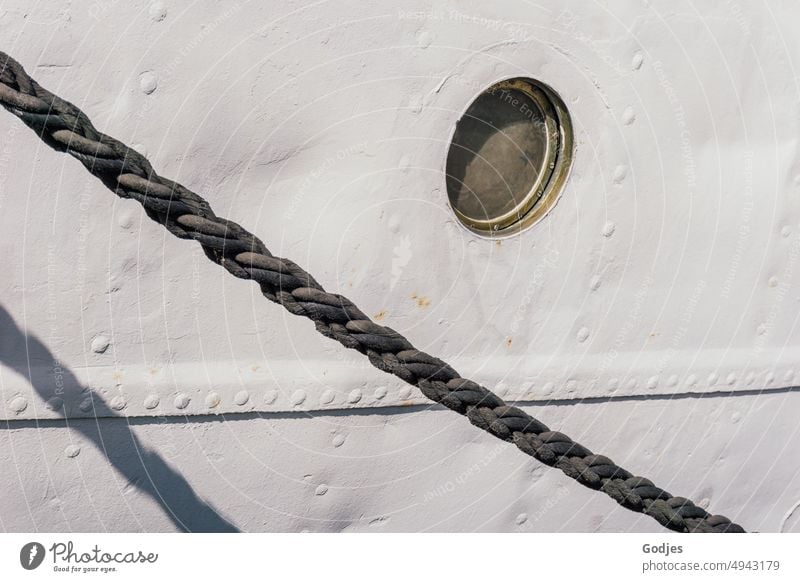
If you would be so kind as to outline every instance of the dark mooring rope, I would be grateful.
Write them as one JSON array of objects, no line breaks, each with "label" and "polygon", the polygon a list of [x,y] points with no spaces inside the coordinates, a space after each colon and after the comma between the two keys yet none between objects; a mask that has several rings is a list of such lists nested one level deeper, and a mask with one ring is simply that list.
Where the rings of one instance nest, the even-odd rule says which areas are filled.
[{"label": "dark mooring rope", "polygon": [[392,329],[373,322],[347,298],[326,291],[310,274],[288,259],[273,256],[261,240],[237,224],[215,215],[207,201],[183,186],[158,175],[142,155],[122,143],[97,131],[82,111],[41,87],[16,61],[0,51],[0,104],[19,118],[50,146],[76,158],[119,197],[136,199],[144,208],[150,218],[165,226],[175,237],[198,240],[208,258],[224,267],[236,277],[257,281],[264,296],[292,313],[312,319],[320,333],[366,355],[375,367],[419,388],[426,397],[467,417],[472,424],[503,440],[513,443],[523,452],[548,465],[554,466],[586,487],[602,491],[628,509],[651,516],[668,529],[683,532],[744,532],[742,527],[719,515],[712,515],[686,498],[673,496],[644,477],[638,477],[547,426],[520,409],[509,405],[489,390],[461,376],[445,362],[414,348],[408,339]]}]

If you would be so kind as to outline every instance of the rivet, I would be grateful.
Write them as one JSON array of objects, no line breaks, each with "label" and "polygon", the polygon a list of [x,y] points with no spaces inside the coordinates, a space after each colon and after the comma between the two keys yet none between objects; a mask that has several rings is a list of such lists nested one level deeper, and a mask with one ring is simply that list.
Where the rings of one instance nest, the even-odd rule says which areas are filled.
[{"label": "rivet", "polygon": [[594,276],[590,281],[590,288],[592,291],[596,291],[601,285],[601,278],[598,276]]},{"label": "rivet", "polygon": [[666,385],[669,387],[673,387],[677,385],[679,381],[679,379],[678,375],[677,375],[672,374],[667,380]]},{"label": "rivet", "polygon": [[787,225],[788,226],[784,226],[781,230],[781,235],[785,238],[789,237],[791,233],[791,227]]},{"label": "rivet", "polygon": [[779,281],[778,282],[778,277],[774,276],[769,278],[768,282],[768,286],[773,288],[777,286]]},{"label": "rivet", "polygon": [[611,378],[608,383],[608,387],[611,392],[613,392],[617,390],[619,386],[619,379],[617,378]]},{"label": "rivet", "polygon": [[306,397],[306,393],[303,389],[299,389],[294,392],[291,397],[291,403],[296,406],[301,405],[305,401]]},{"label": "rivet", "polygon": [[13,412],[17,414],[21,413],[26,409],[28,405],[27,401],[24,397],[18,396],[10,402],[10,407]]},{"label": "rivet", "polygon": [[613,174],[612,179],[615,184],[621,184],[625,179],[627,175],[627,167],[623,165],[618,165],[615,169]]},{"label": "rivet", "polygon": [[427,31],[421,31],[417,36],[417,43],[420,48],[425,49],[429,47],[432,41],[431,34]]},{"label": "rivet", "polygon": [[604,225],[601,232],[604,237],[609,238],[614,234],[616,227],[615,223],[611,221],[607,221]]},{"label": "rivet", "polygon": [[349,393],[348,398],[348,402],[355,404],[356,403],[360,401],[362,397],[362,393],[360,389],[354,389]]},{"label": "rivet", "polygon": [[767,331],[767,325],[762,323],[758,326],[756,331],[758,335],[764,335]]},{"label": "rivet", "polygon": [[221,399],[218,393],[214,392],[210,392],[205,399],[205,403],[207,408],[213,408],[217,407],[220,403]]},{"label": "rivet", "polygon": [[58,412],[62,411],[64,407],[64,402],[62,398],[56,396],[51,398],[47,402],[47,406],[50,410]]},{"label": "rivet", "polygon": [[149,12],[150,18],[155,22],[161,22],[166,18],[167,14],[167,10],[163,3],[159,2],[155,2],[150,5]]},{"label": "rivet", "polygon": [[754,372],[750,372],[747,376],[745,381],[747,385],[752,385],[754,382],[756,378],[756,374]]},{"label": "rivet", "polygon": [[328,389],[323,392],[320,398],[321,404],[331,404],[335,399],[335,391]]},{"label": "rivet", "polygon": [[788,382],[792,382],[794,378],[794,370],[789,370],[785,373],[784,377],[784,381],[788,383]]},{"label": "rivet", "polygon": [[536,386],[534,382],[529,382],[524,384],[523,393],[524,394],[529,398],[535,396],[536,390]]},{"label": "rivet", "polygon": [[155,91],[157,87],[157,80],[155,74],[151,71],[146,71],[140,74],[139,79],[140,88],[144,94],[149,95]]},{"label": "rivet", "polygon": [[73,458],[77,457],[80,453],[81,449],[78,445],[69,445],[64,449],[65,455],[69,458]]},{"label": "rivet", "polygon": [[700,508],[706,509],[709,507],[710,503],[710,498],[706,497],[700,500],[697,504]]},{"label": "rivet", "polygon": [[242,406],[246,404],[250,398],[249,392],[245,390],[241,390],[235,394],[234,399],[235,404]]},{"label": "rivet", "polygon": [[712,372],[708,377],[707,380],[708,384],[711,386],[715,385],[719,379],[718,374]]},{"label": "rivet", "polygon": [[401,388],[398,394],[399,399],[402,400],[408,400],[410,397],[412,392],[411,388],[406,386],[406,387]]},{"label": "rivet", "polygon": [[274,403],[277,398],[278,394],[276,390],[270,390],[265,393],[264,400],[265,404],[269,405],[273,403]]},{"label": "rivet", "polygon": [[552,382],[547,382],[543,387],[543,392],[544,394],[549,396],[553,392],[554,388],[554,383]]},{"label": "rivet", "polygon": [[399,232],[402,223],[400,217],[394,214],[388,221],[388,227],[391,232],[395,234]]},{"label": "rivet", "polygon": [[631,378],[627,383],[627,387],[629,390],[633,390],[637,387],[638,381],[636,378]]},{"label": "rivet", "polygon": [[652,390],[656,388],[658,386],[659,378],[658,376],[651,376],[648,380],[647,379],[646,388]]},{"label": "rivet", "polygon": [[522,525],[527,521],[528,517],[526,513],[521,513],[516,517],[515,521],[517,525]]},{"label": "rivet", "polygon": [[120,227],[124,229],[128,229],[132,227],[133,223],[133,217],[132,213],[128,212],[121,212],[117,218],[117,222]]},{"label": "rivet", "polygon": [[586,327],[581,327],[578,331],[576,335],[576,337],[577,341],[581,343],[585,342],[588,338],[590,334],[589,329]]},{"label": "rivet", "polygon": [[643,64],[644,58],[641,52],[637,52],[632,56],[631,66],[633,70],[639,70]]},{"label": "rivet", "polygon": [[698,383],[698,379],[697,375],[693,374],[692,374],[688,376],[686,380],[686,384],[689,386],[694,386]]},{"label": "rivet", "polygon": [[174,406],[179,409],[185,409],[189,404],[191,399],[187,394],[183,393],[179,393],[174,400]]},{"label": "rivet", "polygon": [[144,407],[149,410],[155,409],[160,404],[160,399],[158,395],[154,394],[150,394],[145,398],[144,403]]},{"label": "rivet", "polygon": [[78,407],[82,412],[87,413],[93,408],[93,401],[91,398],[87,398],[82,401],[81,402]]},{"label": "rivet", "polygon": [[504,397],[508,394],[510,388],[506,385],[501,383],[496,386],[496,390],[495,391],[499,396]]},{"label": "rivet", "polygon": [[623,112],[622,116],[622,120],[625,125],[629,125],[633,124],[636,118],[635,112],[632,107],[627,107]]},{"label": "rivet", "polygon": [[736,411],[732,413],[731,417],[731,421],[734,425],[735,424],[739,422],[741,418],[741,416],[740,412]]},{"label": "rivet", "polygon": [[765,378],[765,383],[767,384],[771,384],[774,382],[775,378],[775,374],[772,372],[768,372]]},{"label": "rivet", "polygon": [[127,404],[126,399],[122,395],[118,395],[111,399],[110,407],[115,410],[119,411],[125,408]]},{"label": "rivet", "polygon": [[726,381],[727,385],[731,385],[735,384],[737,379],[737,375],[735,373],[731,373],[727,376]]},{"label": "rivet", "polygon": [[91,344],[91,348],[94,353],[101,354],[105,352],[108,348],[110,344],[110,339],[103,335],[98,335],[92,340]]},{"label": "rivet", "polygon": [[328,490],[328,486],[324,484],[320,484],[316,489],[315,491],[315,495],[320,496],[324,495],[326,494]]},{"label": "rivet", "polygon": [[374,394],[374,398],[378,400],[382,399],[386,396],[387,392],[387,388],[383,386],[380,386],[375,389]]},{"label": "rivet", "polygon": [[423,96],[420,94],[416,94],[411,96],[409,100],[408,105],[409,109],[415,114],[420,112],[423,106]]},{"label": "rivet", "polygon": [[342,434],[338,434],[333,437],[332,442],[333,446],[337,448],[342,446],[345,442],[345,438]]}]

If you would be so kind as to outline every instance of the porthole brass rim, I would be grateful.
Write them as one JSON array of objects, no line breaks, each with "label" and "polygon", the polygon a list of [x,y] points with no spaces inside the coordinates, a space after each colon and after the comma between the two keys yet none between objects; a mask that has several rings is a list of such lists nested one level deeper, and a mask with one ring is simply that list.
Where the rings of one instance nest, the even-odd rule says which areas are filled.
[{"label": "porthole brass rim", "polygon": [[[500,216],[485,220],[478,220],[461,212],[450,202],[450,206],[462,225],[477,234],[494,238],[514,234],[533,225],[551,210],[562,191],[572,165],[573,147],[573,130],[570,116],[566,107],[558,94],[548,86],[534,79],[517,77],[494,83],[473,99],[459,120],[463,119],[469,109],[479,96],[491,91],[504,90],[517,90],[530,97],[540,109],[544,117],[547,147],[542,165],[542,170],[529,191],[517,206]],[[448,157],[455,131],[454,127],[448,146]],[[449,196],[446,185],[445,190]]]}]

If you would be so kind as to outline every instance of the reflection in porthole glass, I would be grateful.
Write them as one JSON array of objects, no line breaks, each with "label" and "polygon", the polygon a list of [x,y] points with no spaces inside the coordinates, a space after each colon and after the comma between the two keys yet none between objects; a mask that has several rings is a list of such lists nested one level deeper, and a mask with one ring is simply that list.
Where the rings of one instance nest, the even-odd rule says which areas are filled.
[{"label": "reflection in porthole glass", "polygon": [[457,123],[448,153],[446,167],[446,186],[451,206],[462,223],[475,232],[494,235],[514,232],[532,223],[552,206],[566,178],[571,157],[572,132],[568,114],[561,100],[548,88],[529,79],[514,79],[495,84],[477,97]]}]

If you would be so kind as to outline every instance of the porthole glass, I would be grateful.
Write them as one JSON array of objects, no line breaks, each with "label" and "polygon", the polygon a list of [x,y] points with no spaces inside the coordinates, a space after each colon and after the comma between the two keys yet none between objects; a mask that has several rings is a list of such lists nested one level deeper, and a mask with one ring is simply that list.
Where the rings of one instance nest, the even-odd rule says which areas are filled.
[{"label": "porthole glass", "polygon": [[548,87],[530,79],[517,78],[495,84],[477,97],[458,121],[449,148],[446,165],[446,186],[451,207],[461,222],[475,232],[488,235],[510,234],[532,224],[552,207],[566,179],[572,155],[572,128],[566,108],[558,96]]}]

